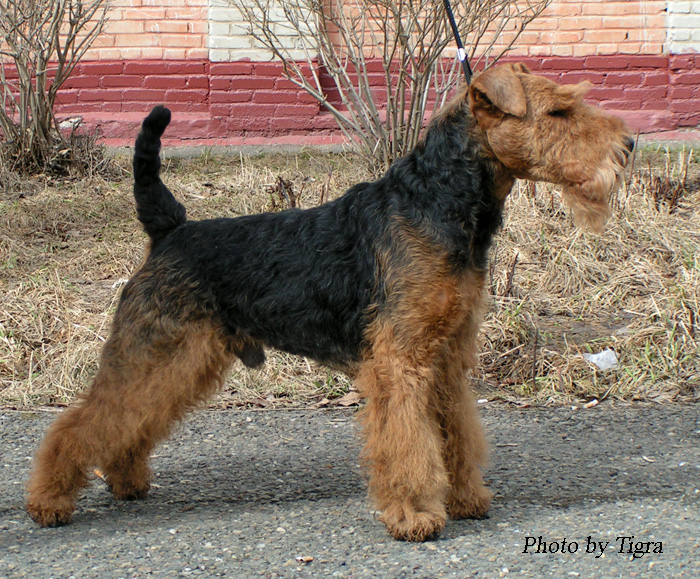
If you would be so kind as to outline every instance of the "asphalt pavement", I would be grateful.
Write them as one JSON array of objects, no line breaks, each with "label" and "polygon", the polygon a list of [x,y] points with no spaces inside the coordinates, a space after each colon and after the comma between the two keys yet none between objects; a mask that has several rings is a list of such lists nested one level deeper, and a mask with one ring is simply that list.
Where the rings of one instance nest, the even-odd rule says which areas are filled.
[{"label": "asphalt pavement", "polygon": [[449,521],[440,539],[418,545],[393,541],[372,510],[358,456],[357,427],[351,410],[247,411],[198,411],[164,444],[158,447],[153,458],[154,484],[147,500],[135,502],[115,502],[99,478],[83,494],[72,525],[56,529],[39,529],[22,509],[32,453],[55,413],[0,411],[0,577],[8,579],[186,577],[275,578],[279,577],[464,578],[518,577],[593,578],[639,577],[699,579],[700,575],[700,406],[619,407],[606,403],[590,409],[515,409],[499,405],[481,409],[491,444],[491,464],[486,475],[495,496],[489,519],[481,521]]}]

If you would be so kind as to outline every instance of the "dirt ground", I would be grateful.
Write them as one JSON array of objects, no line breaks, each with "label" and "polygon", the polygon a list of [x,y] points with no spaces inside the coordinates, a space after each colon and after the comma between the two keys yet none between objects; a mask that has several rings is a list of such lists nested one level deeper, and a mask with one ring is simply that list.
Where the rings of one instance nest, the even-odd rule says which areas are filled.
[{"label": "dirt ground", "polygon": [[[482,353],[472,383],[480,396],[520,404],[586,402],[612,397],[628,400],[693,401],[700,400],[700,167],[692,150],[655,146],[641,149],[622,189],[612,199],[614,216],[600,236],[576,229],[555,188],[518,183],[507,203],[505,224],[491,252],[489,308],[481,333]],[[128,159],[118,157],[112,178],[9,180],[0,189],[0,405],[19,408],[67,404],[90,382],[122,286],[141,261],[146,240],[135,217]],[[308,151],[290,155],[216,156],[206,151],[197,159],[165,161],[163,177],[194,219],[282,210],[293,204],[309,208],[337,196],[353,183],[371,178],[352,154],[324,154]],[[260,407],[350,405],[358,402],[349,378],[307,360],[272,352],[264,369],[251,371],[237,364],[215,405]],[[604,372],[583,357],[611,349],[618,365]]]}]

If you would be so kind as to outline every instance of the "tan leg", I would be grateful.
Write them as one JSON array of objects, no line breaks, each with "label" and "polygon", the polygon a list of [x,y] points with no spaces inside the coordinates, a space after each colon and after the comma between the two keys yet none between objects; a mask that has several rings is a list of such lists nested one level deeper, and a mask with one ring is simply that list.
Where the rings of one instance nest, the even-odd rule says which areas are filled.
[{"label": "tan leg", "polygon": [[150,473],[147,456],[154,445],[168,435],[172,426],[191,408],[207,398],[220,386],[225,372],[233,358],[221,333],[203,324],[177,327],[171,324],[171,328],[145,340],[142,332],[115,330],[105,347],[97,377],[82,402],[63,413],[50,428],[37,453],[28,487],[27,511],[40,526],[56,526],[70,523],[78,491],[88,483],[87,473],[89,468],[98,464],[103,469],[115,497],[120,499],[141,498],[148,492]]},{"label": "tan leg", "polygon": [[443,455],[450,482],[450,488],[447,499],[447,508],[449,516],[456,519],[467,518],[483,518],[489,510],[492,494],[484,484],[481,469],[486,465],[488,456],[488,447],[477,412],[474,399],[467,381],[468,372],[475,362],[473,338],[477,327],[470,327],[468,322],[446,349],[439,373],[440,377],[435,389],[436,401],[444,442],[443,447]]},{"label": "tan leg", "polygon": [[450,517],[455,519],[468,518],[483,518],[489,510],[492,494],[484,484],[481,469],[486,464],[488,449],[473,399],[464,375],[455,375],[443,385],[442,392],[441,422],[444,439],[443,455],[450,482],[450,488],[447,499],[447,510]]},{"label": "tan leg", "polygon": [[392,536],[398,540],[423,541],[438,534],[444,526],[446,518],[444,503],[448,487],[448,481],[441,454],[441,436],[434,412],[428,405],[428,390],[432,382],[430,369],[416,366],[397,355],[375,358],[365,363],[358,374],[357,385],[368,401],[363,416],[365,442],[364,457],[370,469],[370,492],[382,514],[381,518]]}]

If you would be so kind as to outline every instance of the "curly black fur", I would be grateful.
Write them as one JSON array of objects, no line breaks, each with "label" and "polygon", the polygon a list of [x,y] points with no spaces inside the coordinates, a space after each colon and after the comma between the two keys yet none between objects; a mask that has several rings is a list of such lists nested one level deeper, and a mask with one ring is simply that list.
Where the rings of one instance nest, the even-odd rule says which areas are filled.
[{"label": "curly black fur", "polygon": [[484,159],[479,141],[470,138],[473,120],[465,102],[429,125],[422,141],[410,154],[394,163],[380,180],[353,186],[341,197],[318,208],[258,214],[231,219],[186,221],[184,208],[159,179],[159,140],[171,117],[166,108],[157,106],[145,121],[136,143],[134,161],[135,193],[138,217],[152,241],[150,256],[124,292],[122,303],[135,293],[146,298],[165,315],[180,319],[202,317],[216,320],[233,339],[252,338],[246,347],[235,351],[247,365],[256,365],[264,359],[260,343],[327,363],[346,365],[361,358],[364,332],[372,312],[381,311],[389,299],[377,256],[401,254],[400,242],[394,234],[396,227],[406,227],[448,258],[455,270],[485,270],[490,242],[501,221],[501,203],[493,193],[494,174],[490,163]]}]

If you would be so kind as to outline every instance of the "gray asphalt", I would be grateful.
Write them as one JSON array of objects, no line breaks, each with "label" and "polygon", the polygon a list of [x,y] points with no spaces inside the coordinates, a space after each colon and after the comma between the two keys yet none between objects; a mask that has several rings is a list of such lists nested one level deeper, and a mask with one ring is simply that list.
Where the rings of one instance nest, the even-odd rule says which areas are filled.
[{"label": "gray asphalt", "polygon": [[[57,529],[38,529],[23,511],[24,490],[33,451],[54,414],[0,411],[0,577],[56,578],[217,577],[356,577],[395,578],[596,577],[700,578],[700,406],[615,408],[605,403],[591,410],[484,408],[483,416],[492,447],[492,460],[486,476],[496,496],[487,521],[449,521],[440,539],[423,544],[393,542],[372,511],[358,459],[357,433],[352,411],[202,411],[194,414],[166,444],[158,447],[153,462],[155,483],[147,501],[116,503],[99,479],[84,493],[72,525]],[[598,546],[601,542],[609,542],[602,556]]]}]

